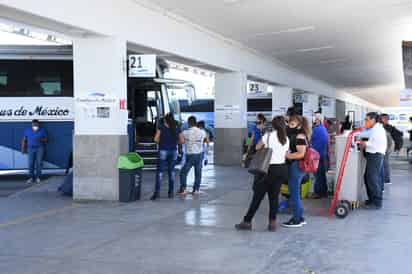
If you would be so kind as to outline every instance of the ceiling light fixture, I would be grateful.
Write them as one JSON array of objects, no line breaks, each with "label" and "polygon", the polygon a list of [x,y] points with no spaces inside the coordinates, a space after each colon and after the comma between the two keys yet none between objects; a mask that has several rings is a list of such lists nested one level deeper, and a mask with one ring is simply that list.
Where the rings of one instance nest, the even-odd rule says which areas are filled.
[{"label": "ceiling light fixture", "polygon": [[274,32],[270,32],[260,33],[255,34],[254,37],[264,36],[277,35],[289,33],[296,33],[308,31],[314,31],[316,28],[313,26],[303,26],[305,27],[300,27],[287,29]]},{"label": "ceiling light fixture", "polygon": [[339,59],[334,59],[324,60],[320,61],[320,64],[330,64],[341,63],[347,61],[347,59],[345,58],[337,58]]},{"label": "ceiling light fixture", "polygon": [[318,47],[314,48],[310,48],[300,49],[296,50],[296,52],[302,52],[300,53],[308,52],[312,52],[325,50],[334,48],[333,46],[329,45],[327,46]]},{"label": "ceiling light fixture", "polygon": [[223,0],[223,3],[226,4],[234,4],[240,1],[241,0]]}]

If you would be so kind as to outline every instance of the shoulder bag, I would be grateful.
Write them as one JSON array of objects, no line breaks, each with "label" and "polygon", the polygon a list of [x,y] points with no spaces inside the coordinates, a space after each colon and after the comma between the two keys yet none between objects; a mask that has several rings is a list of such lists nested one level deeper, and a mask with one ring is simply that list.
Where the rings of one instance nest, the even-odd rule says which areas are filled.
[{"label": "shoulder bag", "polygon": [[272,149],[269,147],[270,133],[268,133],[267,142],[267,146],[257,151],[253,156],[252,160],[251,160],[248,172],[254,175],[267,175],[269,169],[271,157],[272,157]]}]

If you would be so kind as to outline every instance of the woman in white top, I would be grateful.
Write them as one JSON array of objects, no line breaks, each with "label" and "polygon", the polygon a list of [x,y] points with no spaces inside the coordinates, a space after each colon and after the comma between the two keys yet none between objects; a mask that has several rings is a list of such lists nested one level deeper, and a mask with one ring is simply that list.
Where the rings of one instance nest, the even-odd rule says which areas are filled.
[{"label": "woman in white top", "polygon": [[286,124],[284,118],[281,116],[277,116],[272,121],[273,132],[265,134],[256,146],[257,150],[267,147],[272,149],[272,155],[269,168],[268,173],[262,180],[255,181],[253,187],[254,194],[248,211],[243,221],[235,226],[236,229],[241,230],[252,230],[252,220],[264,197],[267,192],[270,206],[269,219],[269,224],[268,228],[271,232],[276,230],[276,219],[278,208],[278,200],[281,184],[288,181],[288,167],[286,163],[286,155],[289,149],[289,141],[286,132]]}]

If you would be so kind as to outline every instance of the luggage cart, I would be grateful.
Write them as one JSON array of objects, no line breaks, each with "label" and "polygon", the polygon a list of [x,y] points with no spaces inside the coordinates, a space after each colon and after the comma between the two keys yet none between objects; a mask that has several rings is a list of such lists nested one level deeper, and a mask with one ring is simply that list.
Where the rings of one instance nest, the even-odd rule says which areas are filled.
[{"label": "luggage cart", "polygon": [[[354,129],[347,137],[343,136],[337,136],[336,145],[337,164],[338,174],[334,194],[328,213],[330,217],[335,214],[339,218],[344,218],[353,210],[360,207],[361,203],[366,199],[366,189],[363,177],[363,173],[365,166],[365,160],[362,151],[359,151],[355,142],[355,136],[363,129]],[[350,172],[346,173],[347,167]],[[342,152],[342,147],[344,148]]]}]

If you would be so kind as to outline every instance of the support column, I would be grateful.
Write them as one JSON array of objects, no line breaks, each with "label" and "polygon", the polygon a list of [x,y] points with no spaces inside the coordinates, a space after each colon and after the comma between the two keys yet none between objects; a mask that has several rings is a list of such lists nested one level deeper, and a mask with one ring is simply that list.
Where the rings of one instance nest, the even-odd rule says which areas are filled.
[{"label": "support column", "polygon": [[305,117],[311,122],[313,117],[313,113],[319,110],[319,95],[313,94],[305,94],[306,97],[307,95],[307,101],[303,103],[303,116]]},{"label": "support column", "polygon": [[346,107],[345,102],[344,102],[340,100],[336,100],[336,117],[338,121],[344,121],[345,119],[346,111]]},{"label": "support column", "polygon": [[286,113],[288,108],[289,107],[293,106],[293,89],[289,87],[280,86],[276,86],[273,88],[272,99],[272,117],[282,115],[283,117]]},{"label": "support column", "polygon": [[233,73],[217,73],[215,79],[216,94],[215,105],[215,131],[216,139],[214,148],[214,162],[218,165],[240,165],[242,153],[242,148],[243,142],[247,135],[246,107],[247,99],[247,75],[238,71]]},{"label": "support column", "polygon": [[93,37],[74,40],[74,81],[75,115],[74,158],[74,200],[107,200],[114,201],[118,200],[118,172],[116,165],[119,154],[126,152],[128,148],[127,127],[127,109],[123,108],[127,100],[127,77],[125,64],[126,56],[126,41],[112,37]]},{"label": "support column", "polygon": [[331,98],[323,97],[321,102],[322,114],[323,114],[325,118],[336,118],[336,100],[333,98]]}]

